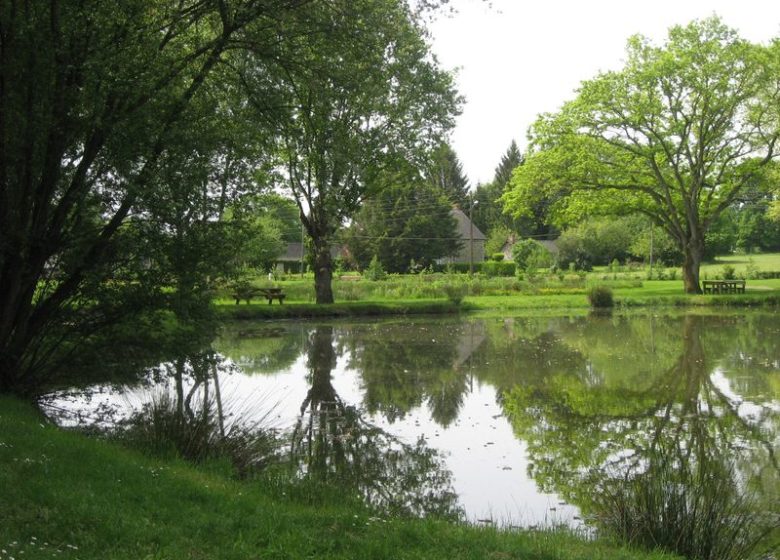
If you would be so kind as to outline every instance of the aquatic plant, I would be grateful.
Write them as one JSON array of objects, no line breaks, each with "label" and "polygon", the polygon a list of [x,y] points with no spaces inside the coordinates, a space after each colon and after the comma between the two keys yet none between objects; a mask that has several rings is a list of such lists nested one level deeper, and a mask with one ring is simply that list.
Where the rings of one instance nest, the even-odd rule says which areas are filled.
[{"label": "aquatic plant", "polygon": [[727,461],[711,460],[694,463],[681,456],[677,458],[664,453],[654,453],[648,460],[646,470],[602,486],[594,499],[596,513],[594,521],[601,532],[629,545],[652,550],[658,549],[678,554],[691,560],[742,560],[755,557],[774,558],[774,556],[760,556],[773,547],[772,538],[776,541],[780,527],[780,518],[776,512],[767,511],[745,485],[741,483],[735,465]]}]

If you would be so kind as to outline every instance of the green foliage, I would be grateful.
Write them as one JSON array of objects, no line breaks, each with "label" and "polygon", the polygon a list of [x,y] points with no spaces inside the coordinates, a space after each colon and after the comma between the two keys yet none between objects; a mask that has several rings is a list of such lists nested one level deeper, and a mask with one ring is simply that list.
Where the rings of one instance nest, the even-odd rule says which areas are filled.
[{"label": "green foliage", "polygon": [[636,242],[637,235],[646,227],[643,221],[631,218],[608,219],[600,218],[585,221],[574,227],[564,230],[556,242],[559,251],[558,256],[558,263],[565,268],[573,261],[579,269],[587,270],[589,267],[609,265],[614,259],[624,263],[632,254],[632,247]]},{"label": "green foliage", "polygon": [[513,140],[496,168],[493,180],[486,184],[478,184],[473,195],[478,204],[477,209],[474,213],[474,223],[491,238],[495,230],[499,229],[508,231],[501,243],[503,245],[510,232],[528,235],[543,233],[541,225],[525,218],[519,219],[504,213],[500,198],[504,193],[515,168],[523,164],[524,158],[515,141]]},{"label": "green foliage", "polygon": [[493,260],[480,263],[479,271],[486,276],[491,277],[501,276],[506,277],[511,277],[515,275],[517,266],[514,262],[498,261]]},{"label": "green foliage", "polygon": [[588,300],[591,307],[597,309],[601,309],[612,308],[614,305],[614,300],[612,291],[608,286],[598,285],[591,288],[588,292]]},{"label": "green foliage", "polygon": [[462,165],[452,147],[444,141],[431,154],[429,163],[425,172],[425,178],[429,185],[435,188],[444,195],[450,203],[465,211],[469,207],[470,201],[468,180],[463,172]]},{"label": "green foliage", "polygon": [[117,436],[122,443],[152,456],[164,458],[180,458],[196,464],[225,460],[230,464],[235,475],[241,478],[255,476],[277,460],[276,456],[281,445],[271,429],[255,421],[249,424],[231,414],[227,427],[220,425],[219,411],[214,402],[198,403],[201,409],[195,412],[179,410],[176,398],[166,393],[154,396],[144,409],[125,421]]},{"label": "green foliage", "polygon": [[733,280],[736,276],[734,267],[730,265],[724,265],[722,269],[721,275],[722,279],[727,280]]},{"label": "green foliage", "polygon": [[498,252],[499,253],[492,253],[490,257],[490,260],[496,262],[500,262],[504,261],[505,257],[506,256],[502,253]]},{"label": "green foliage", "polygon": [[[414,272],[432,265],[437,259],[457,253],[461,244],[456,235],[456,220],[451,214],[451,205],[443,194],[433,187],[417,179],[411,173],[408,180],[401,176],[376,195],[365,201],[350,227],[344,234],[344,239],[358,268],[366,268],[372,257],[377,256],[390,273]],[[409,264],[413,259],[415,265],[413,270]]]},{"label": "green foliage", "polygon": [[[512,235],[511,229],[501,224],[495,225],[488,230],[483,230],[475,216],[474,223],[484,232],[489,231],[485,245],[485,253],[491,255],[500,253]],[[481,215],[483,209],[481,202],[478,207]]]},{"label": "green foliage", "polygon": [[[665,230],[687,257],[684,278],[685,291],[697,293],[699,268],[704,254],[704,235],[722,212],[732,205],[741,192],[765,181],[766,166],[775,157],[779,90],[772,86],[777,72],[777,44],[767,48],[749,44],[715,18],[672,28],[664,45],[657,47],[644,37],[633,37],[628,44],[626,65],[622,70],[603,73],[581,85],[577,98],[566,104],[559,113],[543,115],[531,129],[533,152],[515,172],[511,185],[502,200],[517,216],[531,215],[535,204],[550,200],[549,215],[559,223],[573,223],[585,216],[604,214],[622,215],[637,212],[648,216]],[[692,130],[691,123],[706,123],[706,134]]]},{"label": "green foliage", "polygon": [[549,266],[552,261],[552,257],[548,250],[542,245],[535,241],[530,239],[523,239],[514,244],[512,248],[512,254],[513,260],[519,269],[527,269],[531,267],[536,268]]},{"label": "green foliage", "polygon": [[387,279],[387,274],[384,269],[381,262],[375,254],[369,265],[364,272],[363,276],[367,279],[373,281],[378,281]]},{"label": "green foliage", "polygon": [[468,293],[468,288],[465,284],[457,283],[455,284],[447,284],[442,287],[443,292],[449,301],[457,305],[461,304],[463,299]]},{"label": "green foliage", "polygon": [[[379,192],[410,167],[421,168],[428,153],[451,125],[459,104],[451,76],[440,68],[429,52],[423,21],[406,3],[395,0],[339,0],[334,3],[308,3],[306,26],[293,25],[286,32],[300,39],[284,54],[296,62],[270,78],[264,66],[245,65],[242,70],[242,77],[258,119],[270,122],[276,133],[278,166],[286,170],[286,187],[297,201],[310,243],[316,298],[319,303],[333,303],[331,248],[336,233],[347,220],[353,218],[368,195]],[[333,17],[333,13],[343,13],[345,17]]]}]

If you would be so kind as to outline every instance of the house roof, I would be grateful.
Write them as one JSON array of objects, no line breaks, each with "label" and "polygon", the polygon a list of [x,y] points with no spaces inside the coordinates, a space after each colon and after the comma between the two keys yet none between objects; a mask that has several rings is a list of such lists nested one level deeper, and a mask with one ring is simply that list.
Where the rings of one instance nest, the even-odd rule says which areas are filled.
[{"label": "house roof", "polygon": [[487,239],[483,232],[481,232],[477,226],[473,224],[473,233],[471,229],[472,223],[468,216],[463,211],[458,208],[453,208],[451,211],[451,215],[456,219],[457,225],[456,229],[458,236],[466,240],[473,238],[475,240],[479,240],[483,241]]},{"label": "house roof", "polygon": [[[290,243],[286,243],[285,252],[277,258],[277,262],[301,262],[302,255],[306,254],[303,244],[299,242],[294,242]],[[331,257],[335,259],[343,256],[345,248],[343,244],[333,244],[330,249]]]}]

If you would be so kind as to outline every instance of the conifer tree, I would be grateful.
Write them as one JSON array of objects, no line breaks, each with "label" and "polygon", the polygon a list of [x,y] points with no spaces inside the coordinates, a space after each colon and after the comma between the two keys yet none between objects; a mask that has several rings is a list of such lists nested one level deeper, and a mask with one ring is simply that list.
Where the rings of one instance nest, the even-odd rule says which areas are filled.
[{"label": "conifer tree", "polygon": [[433,152],[431,165],[427,173],[428,182],[441,190],[453,204],[465,211],[469,206],[469,185],[468,180],[463,171],[462,165],[456,153],[448,143],[444,142]]}]

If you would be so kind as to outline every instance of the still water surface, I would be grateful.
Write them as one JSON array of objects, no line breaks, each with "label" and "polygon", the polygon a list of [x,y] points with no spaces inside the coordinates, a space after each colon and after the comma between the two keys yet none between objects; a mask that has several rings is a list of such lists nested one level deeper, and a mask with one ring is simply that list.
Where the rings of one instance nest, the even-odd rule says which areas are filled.
[{"label": "still water surface", "polygon": [[471,521],[527,526],[561,523],[577,526],[595,512],[594,495],[627,476],[643,476],[661,455],[685,469],[716,463],[746,491],[755,492],[766,507],[777,509],[780,496],[780,317],[773,313],[751,312],[719,315],[688,314],[578,317],[436,318],[320,323],[230,323],[204,353],[209,360],[179,359],[156,368],[143,387],[102,387],[89,399],[71,395],[68,407],[86,414],[109,405],[124,416],[141,407],[165,386],[185,399],[189,407],[218,397],[220,410],[235,421],[253,418],[289,434],[300,471],[352,486],[369,501],[386,509],[418,514],[460,511]]}]

